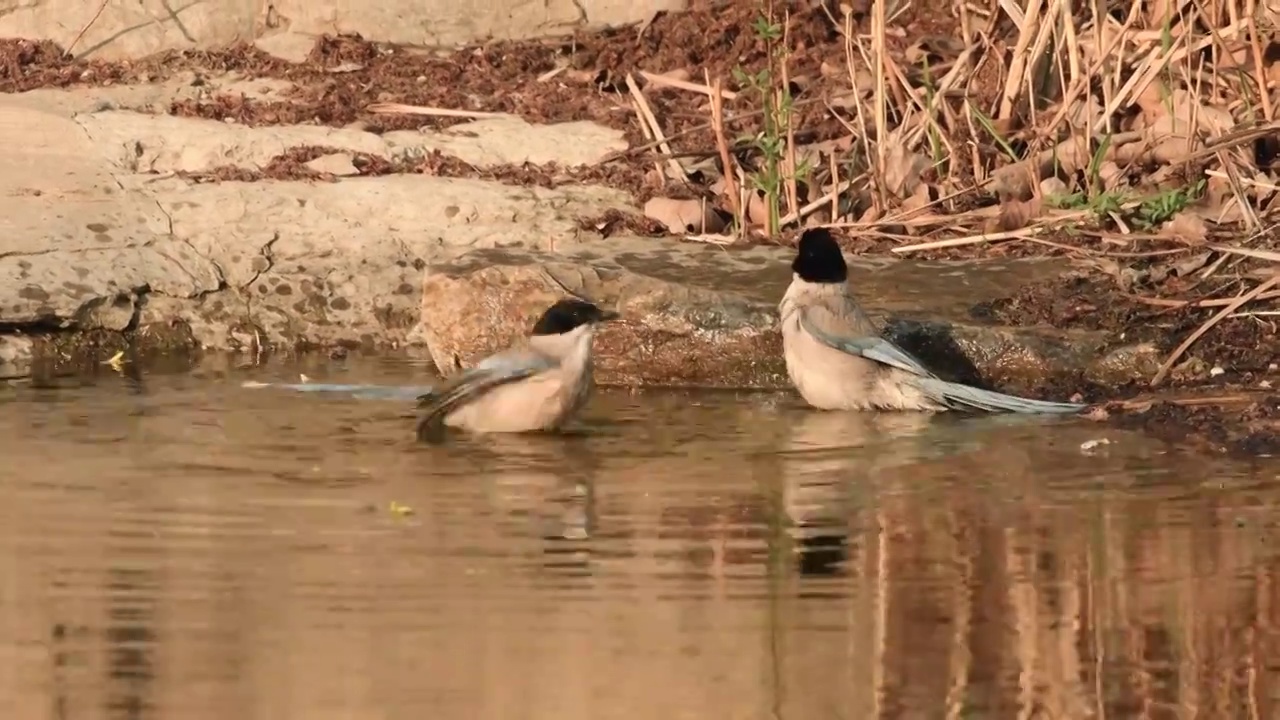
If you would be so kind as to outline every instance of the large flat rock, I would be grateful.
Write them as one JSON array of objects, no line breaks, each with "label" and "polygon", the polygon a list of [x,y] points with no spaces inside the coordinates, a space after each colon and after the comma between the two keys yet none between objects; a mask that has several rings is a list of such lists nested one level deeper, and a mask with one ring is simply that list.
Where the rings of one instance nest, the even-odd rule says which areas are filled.
[{"label": "large flat rock", "polygon": [[589,122],[570,122],[535,126],[515,116],[485,118],[438,131],[395,131],[379,135],[359,130],[315,125],[293,125],[253,127],[211,120],[151,114],[127,110],[106,110],[77,114],[76,119],[108,160],[122,172],[141,173],[205,172],[221,166],[260,169],[292,147],[320,146],[400,160],[438,150],[477,167],[513,164],[556,162],[566,167],[595,164],[609,154],[628,148],[621,132]]},{"label": "large flat rock", "polygon": [[462,4],[440,0],[195,0],[184,2],[145,0],[101,3],[82,0],[24,0],[0,9],[0,36],[54,40],[66,48],[84,28],[88,28],[75,48],[76,55],[109,58],[135,58],[170,49],[212,48],[237,42],[291,36],[311,37],[325,33],[359,33],[370,40],[424,46],[449,46],[493,38],[514,39],[564,34],[576,30],[639,22],[662,10],[681,10],[686,4],[681,0],[545,0],[537,3],[520,0],[483,0]]},{"label": "large flat rock", "polygon": [[128,326],[140,297],[151,290],[186,299],[220,288],[221,280],[216,264],[170,234],[170,220],[156,201],[143,193],[124,189],[101,159],[84,131],[71,119],[35,110],[0,106],[0,136],[22,139],[7,148],[7,171],[0,176],[0,323],[66,327],[85,323],[118,330]]},{"label": "large flat rock", "polygon": [[599,187],[525,188],[475,180],[403,175],[320,182],[195,183],[173,176],[178,171],[201,171],[224,165],[254,168],[295,145],[327,145],[388,156],[436,148],[457,153],[476,166],[529,160],[580,164],[619,146],[616,132],[581,122],[540,128],[500,117],[469,124],[475,132],[374,134],[315,127],[247,128],[209,121],[161,117],[126,111],[75,112],[79,102],[60,102],[47,94],[0,102],[0,132],[22,140],[11,147],[9,169],[0,178],[0,324],[17,329],[119,330],[181,322],[191,327],[196,343],[212,349],[309,344],[397,345],[417,321],[421,271],[428,261],[471,248],[568,246],[577,242],[579,218],[632,204],[628,195]]}]

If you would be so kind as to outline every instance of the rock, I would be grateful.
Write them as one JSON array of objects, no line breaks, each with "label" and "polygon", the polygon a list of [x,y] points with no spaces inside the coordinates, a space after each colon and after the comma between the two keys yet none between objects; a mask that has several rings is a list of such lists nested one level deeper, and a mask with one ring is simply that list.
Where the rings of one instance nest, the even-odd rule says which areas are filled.
[{"label": "rock", "polygon": [[354,166],[352,154],[344,153],[337,153],[319,157],[306,163],[306,167],[314,172],[342,177],[360,175],[360,170]]},{"label": "rock", "polygon": [[0,335],[0,380],[11,379],[25,377],[29,374],[32,363],[34,343],[30,336],[18,335]]},{"label": "rock", "polygon": [[258,49],[271,55],[291,63],[300,64],[307,61],[311,51],[315,45],[315,37],[308,35],[292,32],[280,32],[265,35],[257,39],[254,44]]},{"label": "rock", "polygon": [[75,121],[118,170],[131,173],[206,172],[225,165],[258,170],[292,147],[321,146],[391,159],[418,156],[436,150],[478,167],[513,164],[554,162],[569,167],[593,164],[612,153],[627,148],[621,132],[589,122],[570,122],[544,126],[532,125],[517,117],[485,118],[438,131],[394,131],[379,135],[361,130],[312,125],[288,125],[252,127],[203,119],[147,114],[119,109],[76,114]]},{"label": "rock", "polygon": [[[474,247],[576,245],[579,217],[632,207],[626,193],[596,187],[526,188],[485,181],[414,175],[346,179],[336,182],[193,183],[176,177],[160,178],[137,170],[205,169],[228,162],[261,163],[289,145],[270,133],[212,123],[170,122],[133,112],[109,111],[66,117],[64,104],[43,106],[26,96],[12,102],[0,98],[0,133],[24,139],[9,150],[9,172],[0,177],[0,325],[21,328],[128,331],[183,325],[198,344],[211,349],[242,349],[254,344],[280,347],[360,344],[386,347],[401,344],[418,319],[421,271],[426,262]],[[339,142],[385,151],[392,146],[368,132],[348,131]]]},{"label": "rock", "polygon": [[[685,282],[667,280],[626,268],[626,264],[644,266],[630,253],[611,254],[592,248],[588,260],[570,261],[564,255],[518,249],[475,250],[428,268],[423,283],[421,324],[411,337],[424,343],[437,367],[446,373],[470,365],[528,332],[540,311],[560,296],[576,295],[621,312],[622,320],[602,326],[597,337],[598,379],[603,384],[780,389],[789,387],[777,325],[777,300],[782,288],[767,291],[727,290],[714,278],[738,275],[735,263],[723,254],[686,253]],[[1010,329],[943,320],[922,321],[888,316],[872,307],[872,315],[884,321],[884,335],[920,357],[944,377],[970,383],[991,384],[1016,392],[1041,382],[1047,377],[1112,372],[1113,368],[1093,363],[1106,339],[1102,333],[1064,333],[1049,329]],[[776,266],[786,269],[787,253],[774,250]],[[855,265],[851,270],[861,275],[869,270]],[[861,278],[856,275],[850,281],[857,287]]]},{"label": "rock", "polygon": [[[283,28],[296,35],[359,33],[368,40],[422,46],[451,46],[495,38],[512,39],[569,33],[575,30],[633,24],[649,19],[655,12],[684,9],[684,0],[644,0],[640,2],[622,2],[618,0],[550,0],[533,4],[514,0],[489,0],[461,5],[443,0],[383,0],[374,4],[349,0],[204,0],[176,5],[160,0],[140,0],[124,3],[91,3],[80,0],[41,0],[10,4],[0,16],[0,37],[51,39],[67,47],[84,27],[87,31],[74,49],[76,55],[115,59],[136,58],[171,49],[212,48],[240,41],[252,41],[264,30]],[[268,46],[295,58],[299,52],[283,43]]]},{"label": "rock", "polygon": [[9,150],[11,172],[0,179],[0,323],[71,327],[82,322],[123,329],[132,315],[132,296],[153,291],[187,298],[219,288],[222,278],[213,262],[197,254],[191,245],[169,236],[170,221],[155,201],[140,192],[125,190],[105,166],[82,130],[72,120],[37,111],[0,106],[0,134],[24,139]]}]

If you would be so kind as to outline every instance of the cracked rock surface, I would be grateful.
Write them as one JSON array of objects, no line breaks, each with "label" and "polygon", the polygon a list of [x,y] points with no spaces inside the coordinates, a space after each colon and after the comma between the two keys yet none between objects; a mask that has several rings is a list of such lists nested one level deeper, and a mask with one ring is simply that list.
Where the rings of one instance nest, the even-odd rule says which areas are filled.
[{"label": "cracked rock surface", "polygon": [[355,130],[284,126],[252,129],[223,123],[112,109],[86,110],[87,103],[66,98],[78,94],[43,91],[0,99],[0,133],[25,140],[10,148],[10,171],[0,178],[5,206],[0,224],[0,327],[26,332],[51,330],[120,331],[180,324],[188,328],[193,342],[206,349],[244,349],[247,341],[262,346],[399,345],[418,320],[422,271],[429,262],[470,248],[573,245],[579,218],[631,203],[624,193],[596,187],[525,188],[475,180],[406,175],[344,179],[337,183],[297,181],[196,183],[175,175],[230,165],[253,169],[293,146],[323,144],[386,157],[432,150],[448,151],[475,165],[555,159],[567,165],[591,162],[624,146],[615,131],[584,123],[535,128],[518,119],[494,118],[471,123],[463,132],[373,134]]}]

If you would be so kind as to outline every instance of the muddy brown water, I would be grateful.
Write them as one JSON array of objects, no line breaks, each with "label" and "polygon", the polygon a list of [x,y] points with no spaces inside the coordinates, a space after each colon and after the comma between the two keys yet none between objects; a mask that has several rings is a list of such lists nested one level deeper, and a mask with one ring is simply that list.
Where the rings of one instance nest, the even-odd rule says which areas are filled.
[{"label": "muddy brown water", "polygon": [[[0,387],[3,591],[0,595],[0,715],[16,718],[947,718],[1060,717],[1275,717],[1279,561],[1276,466],[1232,464],[1084,422],[813,413],[787,394],[601,391],[574,436],[461,440],[442,447],[416,446],[406,401],[240,387],[243,380],[297,381],[298,365],[227,373],[104,375],[54,388]],[[351,361],[301,368],[319,382],[423,383],[423,372],[403,363]]]}]

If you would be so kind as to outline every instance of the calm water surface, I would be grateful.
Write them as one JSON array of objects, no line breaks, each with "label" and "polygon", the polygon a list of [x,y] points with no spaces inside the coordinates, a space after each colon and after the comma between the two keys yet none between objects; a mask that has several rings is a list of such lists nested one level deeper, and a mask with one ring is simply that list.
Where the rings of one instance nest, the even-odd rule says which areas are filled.
[{"label": "calm water surface", "polygon": [[[602,391],[575,436],[460,440],[442,448],[415,445],[409,403],[240,387],[244,379],[297,381],[297,366],[226,373],[100,377],[54,389],[0,388],[1,561],[0,718],[168,718],[438,718],[483,719],[1276,717],[1279,604],[1276,467],[1197,456],[1087,422],[814,413],[787,394]],[[351,362],[305,368],[315,380],[414,384],[424,375],[401,364]]]}]

